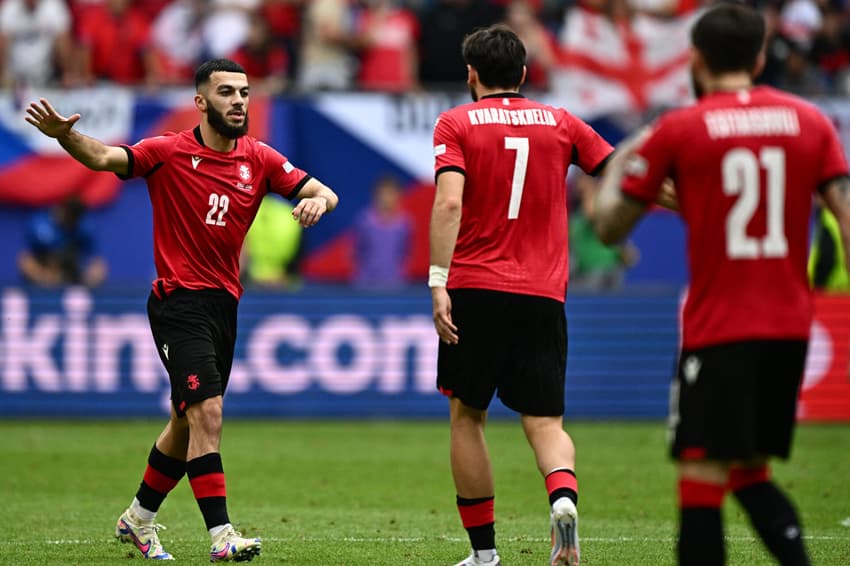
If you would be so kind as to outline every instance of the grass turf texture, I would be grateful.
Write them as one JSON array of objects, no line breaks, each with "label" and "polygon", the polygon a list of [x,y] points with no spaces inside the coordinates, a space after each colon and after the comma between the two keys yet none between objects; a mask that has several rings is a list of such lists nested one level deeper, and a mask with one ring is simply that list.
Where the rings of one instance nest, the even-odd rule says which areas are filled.
[{"label": "grass turf texture", "polygon": [[[263,553],[254,564],[356,566],[453,564],[468,553],[468,543],[457,516],[448,462],[448,433],[446,423],[368,422],[226,422],[223,449],[231,518],[244,533],[264,538]],[[0,462],[0,485],[4,506],[0,521],[3,535],[0,564],[19,566],[140,564],[137,550],[112,539],[115,521],[131,499],[140,480],[147,453],[163,423],[0,422],[3,452]],[[665,430],[661,423],[578,423],[568,425],[579,450],[580,531],[583,566],[672,565],[676,517],[673,467],[665,456]],[[850,454],[850,426],[802,426],[798,431],[792,462],[774,466],[776,480],[795,499],[803,517],[807,545],[816,566],[850,565],[850,529],[840,523],[850,515]],[[548,557],[548,507],[545,491],[517,422],[490,422],[487,433],[496,475],[497,542],[505,565],[543,565]],[[184,564],[208,563],[209,538],[185,477],[160,510],[158,520],[169,527],[161,535],[165,548]],[[725,511],[728,565],[772,565],[735,502],[727,500]]]}]

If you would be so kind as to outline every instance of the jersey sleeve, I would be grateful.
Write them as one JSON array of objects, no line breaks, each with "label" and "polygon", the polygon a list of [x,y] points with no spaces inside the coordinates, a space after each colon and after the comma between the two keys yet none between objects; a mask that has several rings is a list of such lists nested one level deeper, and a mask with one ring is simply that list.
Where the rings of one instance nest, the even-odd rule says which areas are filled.
[{"label": "jersey sleeve", "polygon": [[572,163],[577,164],[586,174],[597,175],[615,149],[589,125],[577,118],[571,117],[571,126],[570,139],[573,145]]},{"label": "jersey sleeve", "polygon": [[117,175],[122,179],[148,176],[164,163],[173,150],[176,137],[173,133],[165,135],[142,139],[132,146],[126,145],[121,146],[128,154],[128,175]]},{"label": "jersey sleeve", "polygon": [[449,114],[443,113],[438,119],[435,125],[433,140],[435,161],[435,179],[442,173],[448,171],[455,171],[465,175],[466,167],[461,140],[461,134],[456,123]]},{"label": "jersey sleeve", "polygon": [[289,159],[268,145],[260,143],[259,147],[266,174],[267,190],[278,194],[290,200],[296,198],[298,193],[311,177],[304,171],[294,166]]},{"label": "jersey sleeve", "polygon": [[824,142],[822,171],[820,172],[819,187],[836,178],[848,175],[848,164],[842,146],[835,128],[831,121],[821,114],[821,119],[824,124],[825,137]]},{"label": "jersey sleeve", "polygon": [[622,193],[645,203],[656,202],[664,179],[669,176],[672,164],[673,154],[668,148],[669,129],[661,121],[653,130],[650,136],[626,163],[622,183]]}]

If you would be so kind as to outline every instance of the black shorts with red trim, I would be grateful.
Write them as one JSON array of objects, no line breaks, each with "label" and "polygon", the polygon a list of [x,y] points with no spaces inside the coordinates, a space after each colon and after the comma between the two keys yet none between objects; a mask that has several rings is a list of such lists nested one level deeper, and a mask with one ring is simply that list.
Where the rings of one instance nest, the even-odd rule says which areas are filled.
[{"label": "black shorts with red trim", "polygon": [[759,457],[772,456],[783,458],[789,457],[796,416],[796,405],[805,367],[807,342],[802,340],[756,340],[736,342],[683,351],[680,356],[677,375],[671,387],[670,424],[672,435],[671,455],[678,460],[748,460]]},{"label": "black shorts with red trim", "polygon": [[171,401],[178,415],[184,415],[187,407],[209,398],[224,394],[229,378],[234,355],[238,301],[227,291],[218,289],[198,290],[177,289],[166,296],[160,285],[149,297],[147,306],[150,325],[159,356],[169,375],[171,386]]},{"label": "black shorts with red trim", "polygon": [[563,303],[549,298],[479,289],[449,289],[452,305],[452,320],[458,328],[459,343],[455,345],[439,344],[437,387],[447,396],[459,398],[466,406],[486,411],[495,392],[506,406],[522,414],[537,416],[561,416],[564,412],[564,394],[567,344],[566,321]]}]

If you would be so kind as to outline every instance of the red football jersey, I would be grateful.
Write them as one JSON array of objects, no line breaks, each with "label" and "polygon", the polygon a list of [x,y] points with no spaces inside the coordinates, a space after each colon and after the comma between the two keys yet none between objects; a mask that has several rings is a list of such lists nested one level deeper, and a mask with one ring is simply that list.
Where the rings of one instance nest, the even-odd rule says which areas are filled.
[{"label": "red football jersey", "polygon": [[569,270],[568,262],[566,173],[570,164],[576,163],[586,172],[595,173],[614,149],[589,126],[566,111],[529,100],[518,94],[499,94],[444,112],[435,125],[434,144],[436,176],[445,171],[459,171],[465,175],[461,221],[447,286],[451,288],[478,288],[540,296],[564,301]]},{"label": "red football jersey", "polygon": [[295,167],[279,152],[249,136],[238,138],[234,151],[223,153],[205,147],[199,127],[178,133],[144,139],[132,146],[123,146],[129,155],[129,177],[145,176],[153,209],[154,256],[158,280],[162,282],[167,293],[176,288],[197,289],[225,289],[238,299],[243,291],[239,278],[239,257],[245,235],[253,220],[263,197],[271,191],[290,199],[294,198],[310,177],[303,171]]},{"label": "red football jersey", "polygon": [[747,91],[716,93],[705,97],[692,106],[663,115],[636,156],[627,164],[622,192],[645,202],[654,202],[664,177],[674,180],[683,218],[687,226],[690,284],[683,312],[683,348],[695,348],[732,341],[758,339],[807,339],[810,330],[812,305],[806,269],[810,215],[813,193],[826,182],[849,173],[845,157],[833,125],[814,106],[798,98],[764,86]]}]

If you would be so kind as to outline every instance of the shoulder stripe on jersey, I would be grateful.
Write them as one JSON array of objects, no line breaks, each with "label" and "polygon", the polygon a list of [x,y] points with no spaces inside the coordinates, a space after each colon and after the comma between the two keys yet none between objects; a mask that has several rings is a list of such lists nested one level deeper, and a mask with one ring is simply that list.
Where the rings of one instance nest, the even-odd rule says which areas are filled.
[{"label": "shoulder stripe on jersey", "polygon": [[127,180],[131,178],[133,173],[134,167],[134,157],[132,151],[127,145],[122,145],[118,147],[120,147],[124,150],[128,157],[128,168],[127,173],[123,175],[118,173],[115,174],[119,179],[123,180]]},{"label": "shoulder stripe on jersey", "polygon": [[589,174],[594,177],[599,175],[614,155],[614,151],[611,151]]},{"label": "shoulder stripe on jersey", "polygon": [[296,186],[286,197],[289,200],[295,199],[300,191],[309,180],[313,178],[311,175],[307,174],[305,176]]},{"label": "shoulder stripe on jersey", "polygon": [[440,174],[451,171],[460,173],[465,176],[465,170],[458,166],[452,165],[448,165],[438,169],[435,174],[435,183],[438,178]]},{"label": "shoulder stripe on jersey", "polygon": [[160,168],[164,165],[164,162],[158,162],[151,168],[149,172],[144,175],[144,178],[147,178],[152,175]]},{"label": "shoulder stripe on jersey", "polygon": [[818,185],[817,190],[819,194],[823,195],[828,186],[832,183],[837,181],[850,179],[850,176],[845,174],[843,175],[839,175],[829,179],[823,182]]}]

